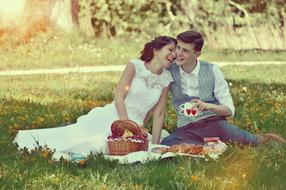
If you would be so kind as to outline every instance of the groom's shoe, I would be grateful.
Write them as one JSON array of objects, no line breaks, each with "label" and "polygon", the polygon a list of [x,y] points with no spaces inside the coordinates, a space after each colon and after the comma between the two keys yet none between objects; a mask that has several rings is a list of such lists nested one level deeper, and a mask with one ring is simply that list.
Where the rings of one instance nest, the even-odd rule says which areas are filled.
[{"label": "groom's shoe", "polygon": [[276,134],[272,133],[266,133],[264,134],[255,134],[255,135],[258,140],[259,144],[263,144],[271,142],[273,142],[286,143],[286,140],[282,137]]}]

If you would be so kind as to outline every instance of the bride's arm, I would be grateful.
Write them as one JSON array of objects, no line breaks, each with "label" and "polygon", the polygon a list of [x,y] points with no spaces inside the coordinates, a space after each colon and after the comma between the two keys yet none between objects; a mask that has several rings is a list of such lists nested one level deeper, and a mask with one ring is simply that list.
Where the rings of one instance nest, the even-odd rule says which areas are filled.
[{"label": "bride's arm", "polygon": [[132,63],[128,63],[124,71],[123,72],[119,81],[116,88],[114,99],[115,106],[119,117],[119,119],[128,119],[128,116],[125,104],[124,102],[125,98],[129,91],[131,83],[135,74],[135,68],[133,64]]},{"label": "bride's arm", "polygon": [[164,118],[165,106],[167,101],[169,89],[169,86],[168,86],[164,88],[160,98],[158,102],[154,108],[153,117],[152,137],[152,143],[155,144],[159,144],[160,142],[160,138],[162,129],[164,122]]},{"label": "bride's arm", "polygon": [[148,111],[144,119],[143,126],[143,127],[146,126],[146,125],[148,122],[152,113],[153,109],[149,110],[151,111]]}]

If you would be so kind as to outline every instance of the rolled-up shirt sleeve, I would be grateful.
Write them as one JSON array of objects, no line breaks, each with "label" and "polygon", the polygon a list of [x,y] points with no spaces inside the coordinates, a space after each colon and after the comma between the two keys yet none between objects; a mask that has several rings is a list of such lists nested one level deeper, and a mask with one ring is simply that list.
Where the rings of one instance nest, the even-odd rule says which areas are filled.
[{"label": "rolled-up shirt sleeve", "polygon": [[213,70],[215,77],[215,81],[214,94],[219,103],[228,107],[232,114],[232,116],[234,116],[235,110],[233,100],[231,96],[228,84],[224,77],[224,75],[218,66],[219,65],[214,65]]}]

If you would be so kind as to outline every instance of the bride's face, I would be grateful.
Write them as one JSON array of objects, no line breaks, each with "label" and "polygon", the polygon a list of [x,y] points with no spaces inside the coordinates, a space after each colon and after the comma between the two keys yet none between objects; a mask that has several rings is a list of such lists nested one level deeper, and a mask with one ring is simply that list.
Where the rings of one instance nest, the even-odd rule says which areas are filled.
[{"label": "bride's face", "polygon": [[168,67],[173,63],[173,62],[175,58],[175,50],[176,46],[175,43],[171,43],[167,45],[166,45],[162,48],[160,50],[156,50],[154,55],[155,55],[157,60],[163,65],[161,66]]}]

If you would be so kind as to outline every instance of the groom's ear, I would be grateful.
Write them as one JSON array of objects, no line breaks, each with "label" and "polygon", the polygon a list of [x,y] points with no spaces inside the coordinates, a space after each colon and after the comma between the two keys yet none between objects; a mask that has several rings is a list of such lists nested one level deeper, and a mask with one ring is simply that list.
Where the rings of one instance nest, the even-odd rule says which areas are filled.
[{"label": "groom's ear", "polygon": [[195,53],[198,58],[201,54],[201,51],[196,51]]}]

